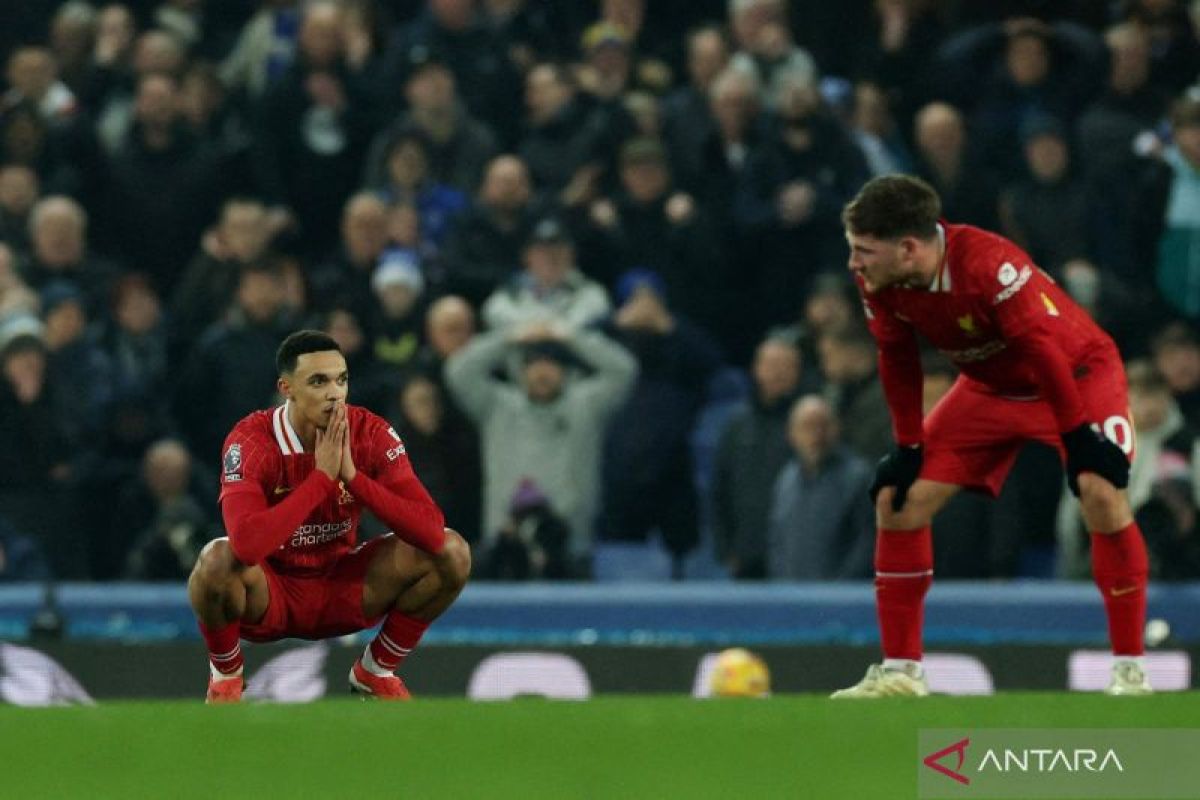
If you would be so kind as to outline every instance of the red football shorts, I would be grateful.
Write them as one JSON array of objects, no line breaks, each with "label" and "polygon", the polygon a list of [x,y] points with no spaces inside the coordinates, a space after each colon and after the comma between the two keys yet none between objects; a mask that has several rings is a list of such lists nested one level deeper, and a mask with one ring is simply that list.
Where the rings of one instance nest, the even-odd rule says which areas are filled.
[{"label": "red football shorts", "polygon": [[368,619],[364,617],[362,605],[365,576],[373,554],[386,536],[381,536],[361,544],[336,560],[324,573],[300,576],[276,573],[266,562],[260,564],[268,583],[270,598],[266,613],[258,624],[241,623],[241,638],[258,642],[271,641],[284,638],[323,639],[360,631],[375,626],[383,618]]},{"label": "red football shorts", "polygon": [[[997,496],[1023,444],[1030,440],[1042,442],[1056,448],[1065,462],[1065,453],[1051,406],[1043,399],[1009,398],[994,394],[979,384],[960,376],[924,421],[925,453],[920,478],[957,485]],[[1135,442],[1128,404],[1127,387],[1123,368],[1118,361],[1093,366],[1077,382],[1089,420],[1100,425],[1105,436],[1122,448],[1128,458],[1133,459]]]}]

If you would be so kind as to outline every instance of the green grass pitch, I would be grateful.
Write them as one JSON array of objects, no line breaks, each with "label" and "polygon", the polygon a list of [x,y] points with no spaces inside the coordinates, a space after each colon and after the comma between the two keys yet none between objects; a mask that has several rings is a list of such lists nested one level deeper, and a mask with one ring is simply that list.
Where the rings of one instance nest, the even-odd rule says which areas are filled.
[{"label": "green grass pitch", "polygon": [[0,707],[0,798],[254,798],[681,798],[811,798],[896,799],[916,796],[917,729],[943,727],[1200,727],[1200,692],[1141,698],[1118,698],[1073,694],[1006,694],[985,698],[832,702],[823,697],[796,695],[759,700],[694,700],[682,697],[610,696],[583,702],[555,702],[536,699],[483,703],[454,699],[425,699],[409,704],[381,704],[342,699],[297,706],[273,705],[209,708],[197,701],[103,703],[95,707],[32,709]]}]

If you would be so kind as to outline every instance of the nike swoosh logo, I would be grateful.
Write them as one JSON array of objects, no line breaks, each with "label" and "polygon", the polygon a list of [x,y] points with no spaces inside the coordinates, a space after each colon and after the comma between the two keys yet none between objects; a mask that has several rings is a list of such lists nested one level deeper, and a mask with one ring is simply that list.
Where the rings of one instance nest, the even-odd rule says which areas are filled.
[{"label": "nike swoosh logo", "polygon": [[1123,596],[1137,591],[1140,587],[1136,586],[1129,586],[1131,587],[1115,588],[1110,589],[1110,596],[1117,597]]},{"label": "nike swoosh logo", "polygon": [[285,494],[291,491],[290,487],[275,487],[274,492],[275,495],[280,495]]}]

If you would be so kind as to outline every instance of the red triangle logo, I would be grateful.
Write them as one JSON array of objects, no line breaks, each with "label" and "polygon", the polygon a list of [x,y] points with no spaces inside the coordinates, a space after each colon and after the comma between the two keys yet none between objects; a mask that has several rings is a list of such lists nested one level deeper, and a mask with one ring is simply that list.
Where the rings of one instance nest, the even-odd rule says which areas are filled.
[{"label": "red triangle logo", "polygon": [[[970,779],[960,772],[965,760],[965,752],[970,743],[970,738],[965,738],[924,758],[922,763],[926,766],[965,785],[970,785]],[[952,753],[957,753],[957,764],[953,770],[938,762],[943,758]]]}]

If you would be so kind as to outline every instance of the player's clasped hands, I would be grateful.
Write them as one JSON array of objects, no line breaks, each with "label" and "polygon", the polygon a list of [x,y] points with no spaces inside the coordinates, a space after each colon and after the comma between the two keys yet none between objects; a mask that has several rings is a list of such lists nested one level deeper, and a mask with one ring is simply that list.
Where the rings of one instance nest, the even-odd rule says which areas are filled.
[{"label": "player's clasped hands", "polygon": [[[349,438],[345,404],[339,402],[334,410],[329,423],[324,430],[317,428],[316,435],[315,460],[317,469],[323,472],[332,480],[337,480],[345,472],[345,462],[349,461]],[[353,470],[352,461],[349,468]]]}]

